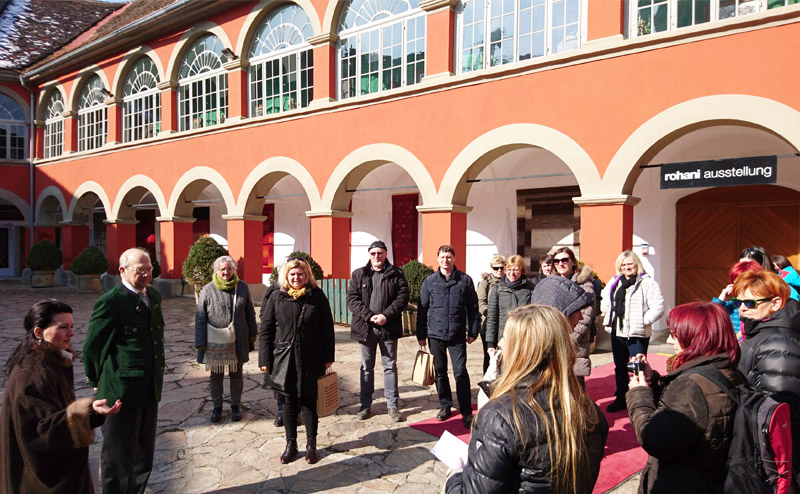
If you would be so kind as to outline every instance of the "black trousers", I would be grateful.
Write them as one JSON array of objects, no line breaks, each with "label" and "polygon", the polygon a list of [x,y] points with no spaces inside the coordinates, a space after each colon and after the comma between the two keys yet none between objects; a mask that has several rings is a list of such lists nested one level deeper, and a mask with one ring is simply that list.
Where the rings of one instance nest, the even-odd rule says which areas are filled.
[{"label": "black trousers", "polygon": [[123,406],[118,414],[107,416],[102,428],[103,440],[101,455],[101,481],[104,494],[144,494],[152,469],[155,446],[158,410],[158,403],[153,403],[139,408]]},{"label": "black trousers", "polygon": [[284,396],[285,402],[283,408],[285,433],[287,441],[296,440],[297,436],[298,416],[302,408],[303,422],[306,427],[306,433],[307,439],[315,439],[317,435],[318,423],[319,417],[316,410],[316,396],[303,396],[299,397],[290,395]]},{"label": "black trousers", "polygon": [[448,364],[447,353],[449,352],[456,384],[456,393],[458,401],[458,407],[462,415],[467,416],[472,414],[470,380],[466,366],[466,335],[462,335],[451,340],[442,340],[428,337],[430,351],[434,358],[435,378],[440,407],[452,407],[452,395],[448,373]]}]

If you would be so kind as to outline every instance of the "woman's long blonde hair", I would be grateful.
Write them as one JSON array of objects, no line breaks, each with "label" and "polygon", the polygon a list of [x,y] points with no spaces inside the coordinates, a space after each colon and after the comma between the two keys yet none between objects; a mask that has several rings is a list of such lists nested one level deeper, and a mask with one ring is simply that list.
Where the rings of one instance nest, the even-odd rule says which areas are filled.
[{"label": "woman's long blonde hair", "polygon": [[[493,388],[491,395],[493,399],[507,393],[511,395],[513,424],[524,444],[538,434],[539,430],[529,430],[531,425],[522,418],[517,402],[517,393],[524,393],[520,401],[532,411],[539,419],[538,423],[543,426],[551,462],[550,479],[555,493],[572,493],[578,490],[579,468],[586,468],[587,453],[584,438],[585,432],[594,428],[599,420],[595,406],[586,406],[589,399],[581,388],[573,370],[576,357],[569,335],[571,331],[567,320],[560,311],[552,307],[539,305],[528,305],[510,311],[504,331],[505,341],[502,356],[502,373]],[[546,392],[549,416],[535,398],[535,394]],[[519,383],[527,380],[531,382],[524,388],[518,388]]]}]

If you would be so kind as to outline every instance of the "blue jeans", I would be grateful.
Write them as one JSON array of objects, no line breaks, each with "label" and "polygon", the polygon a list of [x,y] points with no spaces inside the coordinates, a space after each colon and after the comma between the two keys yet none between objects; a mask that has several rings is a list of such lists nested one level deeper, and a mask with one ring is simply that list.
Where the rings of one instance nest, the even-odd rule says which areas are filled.
[{"label": "blue jeans", "polygon": [[380,348],[384,380],[384,395],[387,401],[387,409],[397,409],[399,401],[397,359],[398,339],[381,340],[379,336],[379,330],[371,327],[368,332],[366,342],[360,344],[361,356],[360,381],[360,403],[362,409],[370,406],[373,400],[375,375],[374,370],[377,354],[377,348]]},{"label": "blue jeans", "polygon": [[448,361],[447,356],[448,350],[452,361],[459,409],[462,415],[467,416],[472,415],[470,380],[466,366],[466,334],[451,340],[441,340],[434,338],[428,338],[429,347],[434,359],[435,378],[440,408],[447,407],[452,407],[452,395],[448,373]]},{"label": "blue jeans", "polygon": [[649,344],[649,338],[640,338],[636,337],[628,338],[617,337],[615,332],[611,337],[612,351],[615,367],[616,397],[620,400],[625,400],[625,396],[627,392],[630,379],[627,369],[627,364],[631,358],[640,353],[646,355]]}]

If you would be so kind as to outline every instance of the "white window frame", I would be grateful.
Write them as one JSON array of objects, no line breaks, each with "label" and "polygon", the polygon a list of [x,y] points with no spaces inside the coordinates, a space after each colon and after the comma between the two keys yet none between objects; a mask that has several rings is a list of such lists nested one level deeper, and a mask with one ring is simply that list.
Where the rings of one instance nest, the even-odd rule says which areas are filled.
[{"label": "white window frame", "polygon": [[[200,61],[200,67],[188,68],[195,73],[179,79],[178,98],[178,113],[179,131],[184,131],[218,125],[223,123],[227,119],[228,103],[228,75],[226,70],[222,65],[227,61],[221,53],[223,46],[219,38],[211,34],[203,36],[195,41],[183,58],[181,65],[181,72],[187,63],[187,59],[200,42],[210,38],[214,38],[214,46],[212,50],[204,50],[198,54],[203,55],[204,61]],[[212,67],[214,60],[218,63],[217,67]]]},{"label": "white window frame", "polygon": [[51,158],[59,156],[63,154],[64,114],[64,104],[61,95],[58,91],[54,91],[48,101],[46,109],[44,133],[44,158]]},{"label": "white window frame", "polygon": [[[653,4],[663,5],[667,10],[667,19],[666,28],[659,30],[653,30],[655,11],[651,6],[640,6],[638,0],[629,0],[628,5],[629,11],[628,16],[629,20],[628,33],[631,38],[649,35],[698,25],[707,24],[731,18],[745,16],[772,9],[769,7],[770,0],[709,0],[710,9],[708,21],[696,22],[694,13],[697,0],[693,0],[691,23],[679,27],[678,0],[652,0]],[[643,32],[644,25],[640,27],[639,14],[649,8],[650,32]],[[790,5],[789,0],[783,0],[783,4],[772,8],[779,8]],[[727,12],[721,12],[720,4],[724,4],[722,8],[727,8]]]},{"label": "white window frame", "polygon": [[[588,0],[577,0],[577,18],[568,21],[565,12],[567,0],[512,0],[514,9],[503,12],[504,0],[483,0],[483,20],[471,23],[472,27],[482,23],[482,41],[465,49],[464,42],[465,22],[464,13],[467,3],[475,0],[462,1],[458,3],[456,11],[456,46],[457,52],[455,69],[457,73],[466,73],[507,64],[531,60],[578,49],[586,42],[586,24]],[[492,45],[497,43],[492,41],[492,20],[495,18],[501,19],[499,25],[503,25],[503,18],[513,26],[513,34],[501,39],[500,45],[512,43],[508,57],[503,58],[501,49],[501,63],[492,63]],[[534,53],[533,49],[521,59],[521,43],[528,42],[528,37],[533,37],[535,32],[543,35],[541,53]],[[544,9],[543,28],[536,29],[531,19],[529,30],[521,35],[521,27],[528,24],[524,14],[532,13],[536,9]],[[465,50],[477,50],[483,47],[482,58],[478,64],[473,63],[466,71],[464,65]],[[564,46],[558,44],[556,30],[566,30],[569,26],[575,29],[574,37]],[[552,24],[562,16],[564,22],[556,26]],[[500,5],[500,12],[493,12],[493,5]]]},{"label": "white window frame", "polygon": [[27,146],[28,140],[27,131],[27,123],[23,109],[18,103],[6,94],[0,93],[0,103],[5,103],[0,105],[0,128],[5,132],[5,138],[0,140],[0,150],[5,151],[5,157],[0,157],[0,159],[11,161],[21,160],[25,160],[27,156]]},{"label": "white window frame", "polygon": [[[427,49],[427,16],[425,11],[418,7],[382,19],[359,26],[341,30],[338,35],[336,62],[336,93],[340,100],[383,92],[419,83],[425,77]],[[377,74],[377,87],[365,92],[361,82],[363,77],[361,57],[368,53],[375,54],[375,59],[370,64],[375,63],[378,67],[366,74]],[[388,49],[399,46],[401,65],[388,68],[382,67],[381,60],[388,55],[390,60],[396,59]],[[383,83],[387,74],[392,79],[391,72],[399,70],[400,75],[399,83],[390,85],[385,89]],[[343,58],[342,48],[344,44],[355,41],[355,54]],[[400,25],[400,44],[395,40],[390,46],[386,46],[387,36],[397,34],[391,30]],[[343,76],[343,64],[352,59],[356,69],[353,75]],[[421,43],[423,47],[422,55],[409,62],[409,54],[418,54],[420,50],[410,51],[411,46],[417,47]],[[346,82],[352,82],[355,94],[347,94],[342,90]],[[408,27],[411,22],[415,24],[413,32],[414,38],[410,40]],[[414,80],[409,81],[409,68],[413,68]],[[423,33],[422,37],[417,34],[421,23]],[[343,10],[341,15],[346,17],[347,11]]]},{"label": "white window frame", "polygon": [[107,133],[107,107],[104,102],[105,97],[102,91],[103,86],[99,76],[93,75],[86,83],[81,92],[78,113],[78,151],[87,151],[100,148],[105,145]]},{"label": "white window frame", "polygon": [[151,59],[143,56],[133,67],[127,78],[123,94],[123,142],[131,142],[156,137],[161,127],[161,93],[157,86],[160,81],[156,68]]},{"label": "white window frame", "polygon": [[[307,107],[313,99],[313,49],[306,39],[313,35],[313,28],[307,15],[303,9],[295,4],[285,4],[272,12],[263,20],[251,44],[250,51],[250,66],[248,70],[248,108],[250,117],[257,117]],[[268,31],[265,31],[269,24],[280,16],[281,22]],[[266,74],[277,65],[277,73],[273,72],[269,78]],[[277,88],[270,96],[270,86],[274,87],[273,83],[277,83]],[[276,48],[269,47],[267,41]]]}]

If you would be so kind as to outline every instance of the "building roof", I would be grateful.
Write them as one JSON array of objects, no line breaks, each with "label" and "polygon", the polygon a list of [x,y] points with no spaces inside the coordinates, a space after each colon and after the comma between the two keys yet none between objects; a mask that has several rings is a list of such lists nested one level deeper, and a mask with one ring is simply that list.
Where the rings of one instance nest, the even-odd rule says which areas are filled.
[{"label": "building roof", "polygon": [[109,15],[127,5],[123,3],[111,3],[92,0],[0,0],[0,69],[23,69],[32,65],[70,42],[83,33],[90,30]]}]

